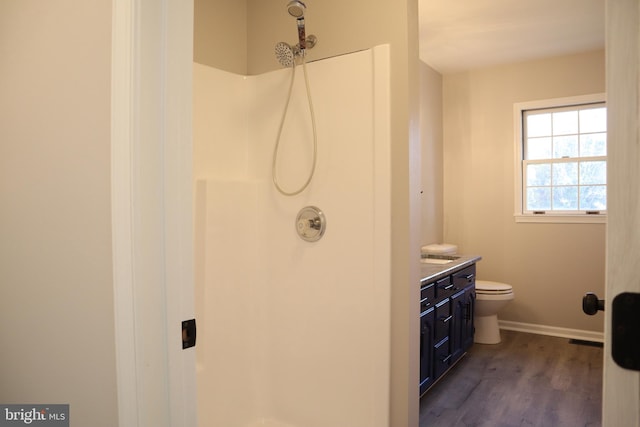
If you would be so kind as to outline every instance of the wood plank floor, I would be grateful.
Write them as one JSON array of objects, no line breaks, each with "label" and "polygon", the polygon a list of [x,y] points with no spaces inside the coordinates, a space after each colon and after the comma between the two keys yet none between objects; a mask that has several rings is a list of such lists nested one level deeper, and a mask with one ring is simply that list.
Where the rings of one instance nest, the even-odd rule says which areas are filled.
[{"label": "wood plank floor", "polygon": [[524,426],[557,427],[601,426],[602,372],[603,348],[569,343],[568,339],[510,331],[502,331],[502,343],[495,345],[475,344],[464,358],[441,380],[424,395],[420,402],[420,427],[484,426],[489,427],[507,427]]}]

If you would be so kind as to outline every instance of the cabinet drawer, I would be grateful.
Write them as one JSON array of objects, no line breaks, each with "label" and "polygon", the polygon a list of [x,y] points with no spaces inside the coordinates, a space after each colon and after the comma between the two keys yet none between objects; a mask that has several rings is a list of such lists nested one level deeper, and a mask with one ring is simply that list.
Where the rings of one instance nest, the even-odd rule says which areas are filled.
[{"label": "cabinet drawer", "polygon": [[475,284],[476,270],[475,264],[472,265],[454,273],[452,277],[455,291],[461,290],[467,287]]},{"label": "cabinet drawer", "polygon": [[434,378],[437,378],[445,372],[449,368],[451,359],[450,346],[449,340],[447,339],[438,343],[434,348]]},{"label": "cabinet drawer", "polygon": [[446,299],[436,305],[435,310],[435,342],[437,343],[450,335],[450,329],[452,322],[453,316],[451,315],[450,300]]},{"label": "cabinet drawer", "polygon": [[436,298],[440,299],[444,297],[449,297],[454,291],[454,286],[451,280],[451,276],[447,276],[435,282],[435,286]]},{"label": "cabinet drawer", "polygon": [[421,313],[430,308],[434,306],[435,300],[435,283],[433,282],[422,286],[421,289],[421,307],[420,309]]}]

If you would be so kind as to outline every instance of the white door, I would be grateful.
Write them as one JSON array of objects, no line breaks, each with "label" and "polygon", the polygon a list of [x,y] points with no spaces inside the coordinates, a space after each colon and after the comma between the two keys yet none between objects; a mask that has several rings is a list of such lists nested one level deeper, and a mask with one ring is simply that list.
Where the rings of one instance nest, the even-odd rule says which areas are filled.
[{"label": "white door", "polygon": [[623,292],[640,292],[640,276],[637,270],[640,265],[640,138],[639,121],[640,25],[640,2],[636,0],[607,0],[606,6],[607,34],[606,52],[607,98],[609,118],[608,139],[608,207],[605,333],[605,348],[603,398],[603,423],[604,427],[640,426],[640,373],[620,368],[611,358],[611,304],[615,296]]}]

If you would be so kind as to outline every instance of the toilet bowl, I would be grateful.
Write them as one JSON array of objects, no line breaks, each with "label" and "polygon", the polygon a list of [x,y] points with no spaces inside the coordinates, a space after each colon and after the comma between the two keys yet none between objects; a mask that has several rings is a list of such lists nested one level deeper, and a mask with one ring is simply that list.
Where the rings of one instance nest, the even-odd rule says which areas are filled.
[{"label": "toilet bowl", "polygon": [[514,293],[511,285],[497,282],[477,280],[475,283],[476,291],[476,302],[474,314],[474,323],[475,329],[474,342],[482,344],[498,344],[501,340],[497,314],[501,308],[505,306],[510,301],[514,299]]}]

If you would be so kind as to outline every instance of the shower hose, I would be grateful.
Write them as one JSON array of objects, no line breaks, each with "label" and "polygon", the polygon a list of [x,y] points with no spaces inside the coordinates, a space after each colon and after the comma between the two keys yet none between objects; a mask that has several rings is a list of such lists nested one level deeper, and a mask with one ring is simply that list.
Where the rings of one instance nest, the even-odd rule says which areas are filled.
[{"label": "shower hose", "polygon": [[283,128],[292,94],[295,78],[295,70],[296,68],[295,59],[293,60],[291,78],[286,102],[278,130],[276,142],[273,153],[272,168],[272,180],[277,190],[282,194],[286,196],[293,196],[301,193],[308,187],[313,177],[315,171],[317,158],[317,137],[315,117],[312,100],[305,58],[305,54],[302,54],[302,63],[308,102],[311,118],[313,137],[313,158],[310,172],[307,179],[301,187],[294,191],[287,191],[283,189],[278,181],[276,170],[277,170],[277,164],[278,152]]}]

